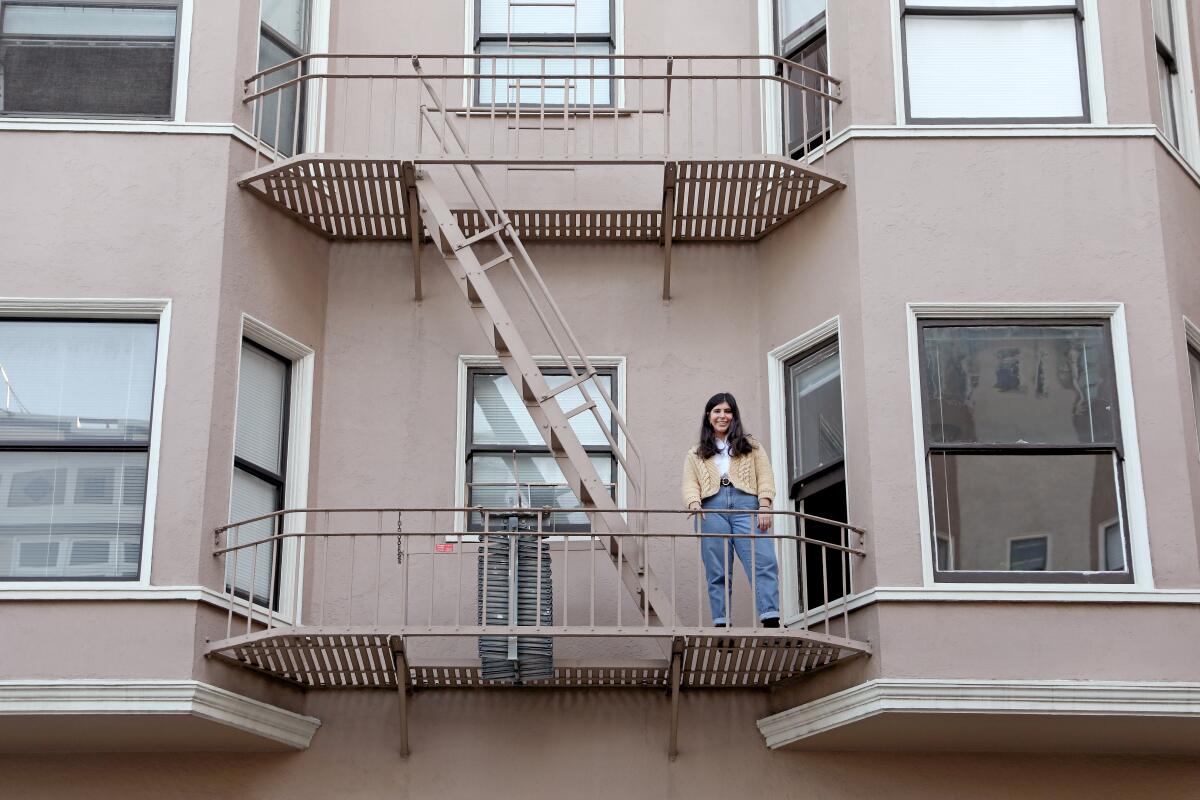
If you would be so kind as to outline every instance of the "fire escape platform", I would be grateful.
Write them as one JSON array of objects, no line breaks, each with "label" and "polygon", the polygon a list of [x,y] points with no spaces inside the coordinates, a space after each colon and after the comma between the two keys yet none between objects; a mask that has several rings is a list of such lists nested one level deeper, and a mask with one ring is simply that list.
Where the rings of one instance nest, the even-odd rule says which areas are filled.
[{"label": "fire escape platform", "polygon": [[[267,165],[244,176],[238,186],[327,239],[338,241],[410,241],[415,215],[409,206],[416,170],[432,165],[640,166],[655,171],[662,184],[662,203],[660,207],[592,209],[528,208],[505,209],[522,240],[544,242],[746,242],[760,239],[846,185],[804,163],[775,156],[757,156],[678,160],[658,158],[497,158],[443,155],[401,159],[319,153],[303,154]],[[452,210],[465,235],[473,236],[486,229],[481,215],[473,208]]]},{"label": "fire escape platform", "polygon": [[[631,635],[669,638],[673,643],[672,657],[607,663],[591,660],[556,659],[552,678],[520,682],[484,680],[478,660],[418,659],[404,651],[423,636],[446,635],[422,631],[406,636],[377,629],[373,632],[322,631],[318,629],[277,628],[210,644],[209,655],[302,687],[316,689],[398,689],[400,685],[413,689],[511,688],[672,688],[672,664],[678,654],[680,689],[765,689],[871,651],[868,644],[808,631],[783,629],[766,634],[760,629],[696,629],[696,633],[670,635],[662,629],[642,629]],[[571,635],[598,635],[595,631],[582,627],[572,630]],[[407,682],[399,685],[397,677],[407,666]],[[521,628],[521,635],[538,635],[533,628]]]}]

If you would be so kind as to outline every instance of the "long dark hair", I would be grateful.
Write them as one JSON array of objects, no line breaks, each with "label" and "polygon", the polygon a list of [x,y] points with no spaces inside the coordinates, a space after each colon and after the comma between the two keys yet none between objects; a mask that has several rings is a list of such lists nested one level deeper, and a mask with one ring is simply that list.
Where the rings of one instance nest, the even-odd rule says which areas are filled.
[{"label": "long dark hair", "polygon": [[754,446],[742,427],[739,409],[735,398],[727,392],[721,392],[712,396],[706,403],[702,420],[697,453],[701,459],[708,459],[717,453],[716,435],[709,418],[711,410],[720,403],[727,403],[730,407],[733,419],[726,437],[731,455],[745,455],[752,452]]}]

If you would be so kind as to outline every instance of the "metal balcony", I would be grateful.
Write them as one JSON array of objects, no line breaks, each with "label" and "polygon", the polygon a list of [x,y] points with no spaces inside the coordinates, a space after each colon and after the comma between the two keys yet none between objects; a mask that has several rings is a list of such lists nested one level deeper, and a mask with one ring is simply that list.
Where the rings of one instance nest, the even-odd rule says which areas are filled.
[{"label": "metal balcony", "polygon": [[[680,690],[768,688],[870,651],[870,644],[852,637],[848,601],[853,562],[864,555],[861,529],[792,512],[770,512],[777,549],[800,577],[799,598],[784,606],[784,628],[763,628],[755,607],[756,578],[730,563],[726,591],[730,626],[712,625],[696,520],[677,510],[621,509],[636,534],[566,533],[555,530],[565,512],[547,509],[375,508],[287,510],[218,528],[214,556],[223,564],[227,619],[224,639],[209,642],[207,654],[309,689],[375,689],[521,687],[636,687],[669,689],[676,701]],[[481,646],[507,642],[513,651],[531,636],[550,644],[553,669],[534,679],[491,680],[481,669]],[[524,578],[505,581],[487,560],[496,557],[489,543],[512,537],[543,544]],[[540,597],[532,624],[522,624],[515,611],[521,581],[528,596]],[[647,600],[652,591],[670,599],[671,618],[655,620]],[[601,522],[599,512],[577,508],[569,513]],[[614,568],[628,560],[640,566],[637,575]],[[511,601],[513,616],[496,613]]]},{"label": "metal balcony", "polygon": [[[758,240],[845,184],[811,165],[828,144],[833,107],[840,102],[840,80],[776,56],[502,55],[401,55],[309,54],[256,74],[245,81],[246,103],[252,106],[256,165],[238,184],[329,240],[408,240],[420,223],[413,190],[416,172],[482,164],[492,186],[514,184],[505,195],[505,211],[525,241],[733,242]],[[777,104],[807,135],[794,160],[765,152],[764,109]],[[461,198],[458,223],[469,237],[483,228],[468,199]],[[538,169],[571,175],[558,186]]]}]

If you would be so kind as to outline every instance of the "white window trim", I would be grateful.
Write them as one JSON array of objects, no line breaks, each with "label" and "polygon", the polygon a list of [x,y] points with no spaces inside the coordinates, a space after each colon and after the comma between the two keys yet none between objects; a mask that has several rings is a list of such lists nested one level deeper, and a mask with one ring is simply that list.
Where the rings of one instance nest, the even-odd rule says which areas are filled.
[{"label": "white window trim", "polygon": [[161,445],[161,438],[171,314],[171,299],[0,298],[0,316],[35,318],[95,318],[119,320],[128,319],[155,320],[158,326],[147,472],[147,483],[144,509],[139,577],[132,580],[23,581],[16,583],[0,582],[0,598],[8,596],[10,590],[23,592],[36,591],[56,594],[80,590],[120,591],[135,587],[150,587]]},{"label": "white window trim", "polygon": [[[761,82],[762,124],[762,153],[770,155],[782,155],[783,151],[782,113],[783,93],[782,86],[769,79]],[[758,28],[758,41],[759,53],[763,55],[775,55],[774,26],[774,0],[757,0]],[[774,75],[774,66],[770,61],[764,60],[759,62],[759,74],[769,77]]]},{"label": "white window trim", "polygon": [[[1085,68],[1087,73],[1087,99],[1090,112],[1090,121],[1081,125],[1108,125],[1108,116],[1098,16],[1098,0],[1082,0],[1083,18],[1082,26]],[[905,115],[905,68],[902,41],[902,29],[901,0],[891,0],[892,51],[894,79],[895,115],[897,126],[907,126]],[[1017,127],[1024,127],[1019,123],[1011,123]]]},{"label": "white window trim", "polygon": [[[502,366],[498,357],[485,355],[459,355],[457,374],[455,474],[454,481],[454,506],[461,509],[466,505],[465,462],[467,449],[466,432],[466,415],[471,412],[466,403],[469,373],[470,368],[497,368]],[[629,416],[627,405],[627,366],[625,356],[587,356],[594,367],[614,368],[618,391],[613,398],[623,418],[628,422]],[[623,507],[628,495],[628,482],[623,469],[618,465],[617,472],[616,501],[617,507]],[[542,367],[556,367],[565,365],[562,359],[555,356],[534,356],[535,363]],[[456,512],[453,521],[453,532],[464,535],[467,531],[467,521],[465,512]],[[618,429],[616,438],[619,447],[623,452],[627,449],[624,433]]]},{"label": "white window trim", "polygon": [[967,587],[975,591],[995,592],[999,594],[1059,590],[1084,593],[1119,592],[1121,588],[1108,584],[1064,583],[1060,584],[996,583],[955,584],[945,581],[935,584],[929,510],[930,489],[927,478],[921,389],[918,321],[927,318],[975,319],[1020,318],[1106,318],[1110,321],[1111,343],[1124,453],[1125,496],[1123,501],[1128,517],[1128,533],[1134,582],[1124,585],[1133,590],[1147,591],[1154,590],[1148,530],[1148,520],[1137,430],[1124,304],[1117,302],[1075,302],[1053,303],[1030,302],[1026,303],[907,303],[910,382],[923,586],[928,589],[937,586]]},{"label": "white window trim", "polygon": [[[770,454],[776,485],[774,509],[780,511],[789,510],[788,489],[789,481],[785,361],[834,338],[838,343],[839,375],[842,363],[842,347],[840,317],[836,316],[771,350],[767,355],[768,401],[770,428]],[[776,545],[780,568],[781,608],[783,624],[787,625],[801,619],[797,566],[798,556],[794,539]],[[793,517],[780,517],[777,524],[776,534],[791,536],[797,534]],[[842,397],[844,442],[848,443],[845,421],[845,395],[843,390]],[[849,484],[847,480],[847,503],[849,506]],[[809,609],[809,619],[813,613],[820,609]],[[846,460],[851,449],[846,446]]]},{"label": "white window trim", "polygon": [[[287,462],[285,466],[283,507],[287,509],[307,507],[311,449],[311,429],[313,402],[314,350],[267,324],[247,314],[242,314],[239,338],[237,380],[235,384],[234,424],[231,435],[236,435],[237,404],[236,399],[241,374],[240,341],[246,339],[291,362],[287,438]],[[299,625],[304,579],[303,570],[297,570],[297,564],[303,564],[305,547],[302,539],[287,539],[280,548],[279,609],[273,616],[282,621]],[[283,533],[302,533],[306,527],[303,515],[292,514],[284,518]],[[233,604],[244,612],[247,602],[235,599]],[[232,468],[230,474],[229,497],[232,504],[233,474]],[[229,595],[223,594],[223,605],[228,607]],[[255,603],[255,609],[264,608]]]},{"label": "white window trim", "polygon": [[[1161,139],[1168,150],[1176,152],[1193,167],[1200,165],[1200,129],[1192,67],[1192,43],[1188,10],[1186,0],[1169,0],[1174,24],[1177,76],[1179,92],[1180,118],[1177,122],[1180,144],[1176,147],[1164,134]],[[1153,68],[1157,71],[1157,51]],[[1155,35],[1151,21],[1151,35]]]}]

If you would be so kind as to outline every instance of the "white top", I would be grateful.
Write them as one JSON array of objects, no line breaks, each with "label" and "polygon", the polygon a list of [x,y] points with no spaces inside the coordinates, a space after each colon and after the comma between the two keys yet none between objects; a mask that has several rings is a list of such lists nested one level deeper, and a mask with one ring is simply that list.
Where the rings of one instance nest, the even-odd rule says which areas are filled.
[{"label": "white top", "polygon": [[727,477],[731,460],[728,441],[717,437],[715,440],[717,451],[713,457],[714,463],[720,477]]}]

